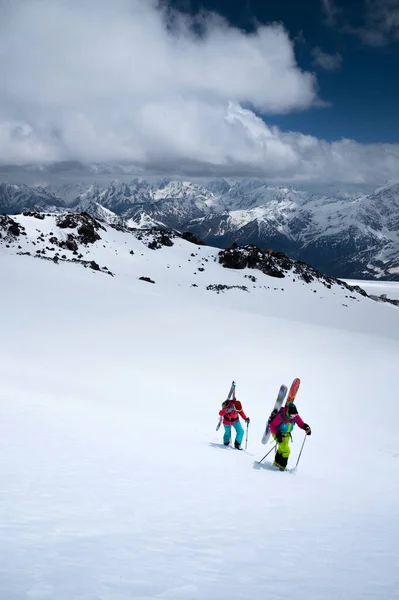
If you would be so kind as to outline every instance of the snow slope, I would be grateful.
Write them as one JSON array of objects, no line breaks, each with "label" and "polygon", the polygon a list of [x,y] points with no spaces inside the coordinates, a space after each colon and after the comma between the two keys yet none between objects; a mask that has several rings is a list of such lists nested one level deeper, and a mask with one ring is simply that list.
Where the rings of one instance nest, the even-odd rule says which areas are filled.
[{"label": "snow slope", "polygon": [[[246,599],[387,599],[398,597],[397,540],[399,529],[399,433],[390,423],[399,352],[399,308],[360,297],[348,298],[348,290],[335,285],[330,291],[317,281],[307,286],[290,276],[278,280],[252,270],[226,270],[214,261],[216,250],[176,240],[173,246],[152,250],[135,237],[106,227],[101,240],[81,250],[85,258],[107,266],[114,276],[75,264],[16,255],[14,247],[0,246],[1,293],[0,384],[0,598],[10,600]],[[268,459],[262,464],[257,463],[269,448],[260,444],[263,427],[282,381],[289,385],[297,375],[302,381],[296,402],[302,416],[312,427],[297,470],[275,473]],[[237,381],[237,394],[251,420],[247,453],[221,447],[221,432],[215,432],[219,409],[233,378]],[[54,221],[24,222],[28,235],[20,244],[24,252],[46,228],[54,234]],[[234,288],[219,294],[205,289],[211,282],[248,287],[248,291]],[[303,432],[295,430],[290,467],[294,467],[303,439]],[[154,279],[155,285],[138,279],[144,275]],[[252,288],[248,274],[258,277]]]}]

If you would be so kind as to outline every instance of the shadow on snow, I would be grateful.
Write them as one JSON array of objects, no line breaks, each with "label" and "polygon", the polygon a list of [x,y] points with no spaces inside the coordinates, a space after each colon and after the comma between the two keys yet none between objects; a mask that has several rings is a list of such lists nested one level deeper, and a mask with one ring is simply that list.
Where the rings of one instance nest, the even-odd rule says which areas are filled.
[{"label": "shadow on snow", "polygon": [[253,468],[257,470],[265,470],[274,472],[285,473],[289,473],[294,474],[296,471],[296,466],[291,469],[286,469],[285,471],[281,471],[270,462],[265,462],[259,463],[258,461],[254,461]]}]

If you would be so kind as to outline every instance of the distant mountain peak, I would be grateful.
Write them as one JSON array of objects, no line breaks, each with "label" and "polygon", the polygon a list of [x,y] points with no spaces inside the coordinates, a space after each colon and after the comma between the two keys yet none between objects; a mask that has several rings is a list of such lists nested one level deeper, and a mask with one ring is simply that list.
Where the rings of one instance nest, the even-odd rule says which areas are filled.
[{"label": "distant mountain peak", "polygon": [[329,274],[346,278],[383,278],[399,281],[399,181],[389,181],[370,194],[353,194],[342,192],[333,195],[310,192],[283,185],[271,185],[259,179],[230,181],[226,179],[215,179],[205,182],[165,178],[154,182],[135,176],[130,179],[116,179],[107,184],[99,182],[53,185],[46,188],[0,184],[0,211],[11,214],[25,209],[44,210],[72,210],[85,211],[109,223],[127,222],[136,228],[152,226],[191,231],[198,237],[220,247],[225,247],[236,241],[282,251],[297,259],[302,259]]}]

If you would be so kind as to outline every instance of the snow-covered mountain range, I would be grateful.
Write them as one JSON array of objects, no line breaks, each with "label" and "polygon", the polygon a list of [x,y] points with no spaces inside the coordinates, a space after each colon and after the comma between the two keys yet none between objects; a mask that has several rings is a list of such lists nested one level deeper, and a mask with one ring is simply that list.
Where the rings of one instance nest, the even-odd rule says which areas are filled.
[{"label": "snow-covered mountain range", "polygon": [[223,179],[213,180],[202,184],[165,179],[153,183],[139,178],[128,181],[115,181],[110,184],[91,184],[75,183],[49,186],[45,188],[0,184],[0,212],[12,214],[23,209],[84,211],[109,223],[127,224],[132,227],[144,227],[157,226],[191,232],[200,239],[219,247],[227,247],[236,241],[240,245],[251,244],[287,253],[290,257],[308,262],[329,275],[348,278],[399,280],[399,183],[389,183],[368,194],[336,194],[329,196],[283,187],[273,187],[260,180],[228,181]]}]

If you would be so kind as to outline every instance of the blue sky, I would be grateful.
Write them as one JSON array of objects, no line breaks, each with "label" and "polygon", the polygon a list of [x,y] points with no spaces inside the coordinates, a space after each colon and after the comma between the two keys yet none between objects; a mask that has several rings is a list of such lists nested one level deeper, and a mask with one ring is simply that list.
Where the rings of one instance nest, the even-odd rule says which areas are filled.
[{"label": "blue sky", "polygon": [[[317,76],[320,97],[330,104],[329,108],[312,108],[282,116],[265,115],[267,122],[279,125],[282,129],[299,131],[329,140],[348,137],[363,143],[389,142],[399,143],[399,0],[377,0],[373,3],[362,0],[340,0],[334,1],[306,0],[172,0],[169,4],[180,10],[195,14],[202,10],[215,11],[222,15],[233,25],[250,32],[260,25],[275,21],[282,22],[295,42],[296,59],[301,68],[314,71]],[[316,61],[319,50],[333,58],[331,64]],[[326,65],[332,69],[327,71]]]}]

